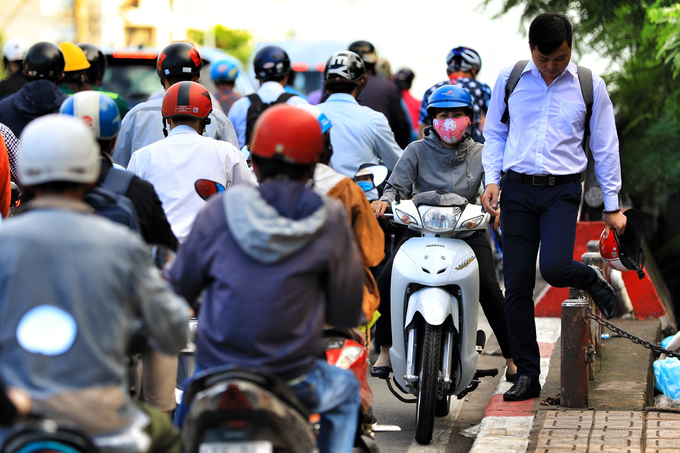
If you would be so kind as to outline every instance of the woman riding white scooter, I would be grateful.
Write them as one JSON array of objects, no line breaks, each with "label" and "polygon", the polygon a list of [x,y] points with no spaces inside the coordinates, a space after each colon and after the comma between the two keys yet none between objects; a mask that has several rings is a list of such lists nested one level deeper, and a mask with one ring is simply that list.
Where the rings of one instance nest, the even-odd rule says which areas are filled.
[{"label": "woman riding white scooter", "polygon": [[[402,199],[412,198],[413,194],[435,190],[458,194],[471,202],[476,199],[483,179],[483,169],[481,161],[483,145],[473,141],[470,131],[474,112],[471,96],[465,89],[452,85],[446,85],[436,90],[429,99],[427,110],[433,125],[423,130],[424,138],[410,144],[397,163],[380,200],[371,203],[377,217],[382,216],[398,194]],[[507,366],[506,379],[513,382],[516,375],[516,367],[512,359],[507,331],[504,309],[504,298],[495,276],[493,257],[488,241],[481,232],[474,232],[464,241],[473,249],[479,264],[480,302],[489,323],[497,338]],[[397,250],[406,240],[413,236],[410,231],[397,247],[378,280],[381,302],[379,309],[381,314],[376,324],[375,340],[381,354],[371,369],[371,376],[387,379],[391,370],[389,350],[392,345],[390,303],[390,294],[392,263]]]}]

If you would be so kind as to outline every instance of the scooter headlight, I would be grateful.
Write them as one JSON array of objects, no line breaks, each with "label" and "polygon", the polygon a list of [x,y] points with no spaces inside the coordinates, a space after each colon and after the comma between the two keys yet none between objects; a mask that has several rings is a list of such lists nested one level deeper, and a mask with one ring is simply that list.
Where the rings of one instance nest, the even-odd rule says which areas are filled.
[{"label": "scooter headlight", "polygon": [[454,230],[458,221],[458,220],[462,213],[462,209],[458,207],[443,207],[421,206],[418,208],[424,227],[434,232],[441,232]]}]

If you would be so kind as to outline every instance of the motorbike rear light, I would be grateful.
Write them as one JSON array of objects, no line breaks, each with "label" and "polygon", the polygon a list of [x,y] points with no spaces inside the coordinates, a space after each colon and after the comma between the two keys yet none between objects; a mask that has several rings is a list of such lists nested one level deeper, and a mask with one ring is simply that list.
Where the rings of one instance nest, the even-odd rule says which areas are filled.
[{"label": "motorbike rear light", "polygon": [[113,58],[136,59],[156,59],[158,55],[156,52],[142,51],[136,52],[138,51],[129,51],[127,52],[123,51],[118,52],[113,52],[112,55]]},{"label": "motorbike rear light", "polygon": [[408,225],[409,224],[413,224],[417,225],[418,223],[416,219],[412,216],[398,209],[395,209],[395,213],[401,222]]},{"label": "motorbike rear light", "polygon": [[485,216],[481,215],[468,220],[462,223],[461,226],[463,228],[471,229],[475,228],[481,224]]},{"label": "motorbike rear light", "polygon": [[325,69],[325,62],[319,62],[315,65],[315,69],[320,72],[323,72]]},{"label": "motorbike rear light", "polygon": [[291,67],[294,71],[299,72],[305,72],[309,70],[310,66],[308,63],[304,62],[292,62]]},{"label": "motorbike rear light", "polygon": [[222,410],[233,409],[250,409],[251,405],[246,396],[240,388],[235,384],[230,384],[227,388],[222,397],[219,404],[218,408]]},{"label": "motorbike rear light", "polygon": [[246,421],[241,419],[231,419],[226,421],[227,428],[232,429],[238,429],[245,428],[246,426]]},{"label": "motorbike rear light", "polygon": [[341,352],[335,365],[339,368],[344,369],[349,369],[354,362],[359,359],[364,351],[363,347],[355,346],[346,346]]},{"label": "motorbike rear light", "polygon": [[421,216],[424,227],[434,232],[441,232],[454,230],[462,211],[459,207],[446,207],[420,206],[418,210]]}]

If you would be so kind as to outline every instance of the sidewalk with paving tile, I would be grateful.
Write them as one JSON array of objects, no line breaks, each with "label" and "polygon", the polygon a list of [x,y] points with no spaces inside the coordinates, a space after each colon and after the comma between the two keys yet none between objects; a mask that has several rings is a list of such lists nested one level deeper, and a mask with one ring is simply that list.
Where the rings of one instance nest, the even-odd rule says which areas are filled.
[{"label": "sidewalk with paving tile", "polygon": [[[607,341],[594,381],[589,384],[589,408],[584,410],[541,405],[547,397],[557,398],[560,390],[560,334],[561,324],[559,318],[537,318],[537,332],[541,355],[541,397],[523,402],[503,402],[502,395],[512,384],[502,380],[487,407],[477,438],[470,451],[474,453],[503,452],[517,453],[598,452],[655,453],[680,452],[680,413],[654,411],[650,406],[653,375],[649,372],[653,356],[651,352],[623,338],[613,338]],[[615,324],[653,342],[658,342],[660,333],[659,321],[616,320]]]}]

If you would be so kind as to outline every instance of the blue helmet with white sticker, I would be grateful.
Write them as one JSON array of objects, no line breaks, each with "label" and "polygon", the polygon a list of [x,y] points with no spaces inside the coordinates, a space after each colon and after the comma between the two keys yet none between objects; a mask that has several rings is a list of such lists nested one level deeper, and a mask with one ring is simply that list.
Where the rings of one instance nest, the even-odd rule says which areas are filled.
[{"label": "blue helmet with white sticker", "polygon": [[212,80],[216,83],[223,82],[234,82],[238,75],[239,71],[238,67],[234,62],[227,60],[222,60],[215,63],[211,64],[211,76]]},{"label": "blue helmet with white sticker", "polygon": [[75,94],[64,101],[60,108],[60,113],[72,116],[81,119],[84,123],[93,133],[97,139],[106,140],[114,139],[119,133],[121,126],[121,118],[117,107],[114,101],[106,95],[97,91],[83,91]]},{"label": "blue helmet with white sticker", "polygon": [[471,119],[474,117],[474,105],[470,94],[462,87],[454,85],[445,85],[435,90],[431,95],[428,101],[427,110],[428,115],[432,118],[435,116],[435,109],[443,109],[464,108]]},{"label": "blue helmet with white sticker", "polygon": [[253,63],[256,78],[266,81],[281,77],[289,73],[291,66],[290,58],[283,48],[271,45],[264,47],[257,52],[254,58]]}]

